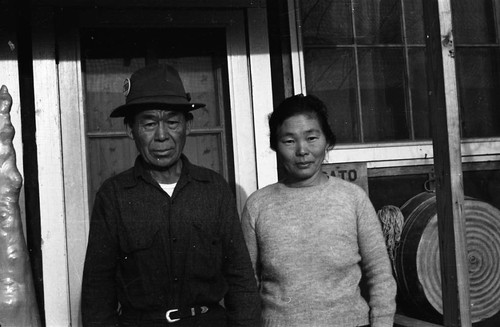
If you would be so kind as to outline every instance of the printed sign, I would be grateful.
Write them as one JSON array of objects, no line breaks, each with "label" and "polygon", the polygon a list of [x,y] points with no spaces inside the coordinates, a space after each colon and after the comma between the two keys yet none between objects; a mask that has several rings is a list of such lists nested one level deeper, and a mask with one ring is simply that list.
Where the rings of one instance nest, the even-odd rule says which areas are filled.
[{"label": "printed sign", "polygon": [[331,176],[337,177],[356,184],[363,188],[367,194],[368,192],[368,185],[367,166],[365,162],[359,162],[355,163],[328,164],[322,164],[322,171],[326,173]]}]

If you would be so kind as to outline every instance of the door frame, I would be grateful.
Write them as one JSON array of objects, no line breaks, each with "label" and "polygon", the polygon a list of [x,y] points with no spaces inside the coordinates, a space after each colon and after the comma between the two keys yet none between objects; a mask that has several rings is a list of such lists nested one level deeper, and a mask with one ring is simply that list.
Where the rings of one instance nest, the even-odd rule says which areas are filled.
[{"label": "door frame", "polygon": [[37,148],[39,176],[45,316],[47,325],[81,326],[80,307],[81,285],[89,222],[89,207],[84,106],[78,29],[86,27],[223,27],[226,32],[230,103],[237,204],[240,213],[248,196],[256,189],[277,181],[277,165],[274,153],[269,149],[267,135],[267,116],[272,110],[271,75],[267,33],[266,8],[254,8],[223,10],[150,10],[78,9],[78,15],[72,16],[65,12],[65,17],[77,18],[55,31],[56,19],[52,10],[47,8],[34,14],[33,35],[33,66],[36,104]]}]

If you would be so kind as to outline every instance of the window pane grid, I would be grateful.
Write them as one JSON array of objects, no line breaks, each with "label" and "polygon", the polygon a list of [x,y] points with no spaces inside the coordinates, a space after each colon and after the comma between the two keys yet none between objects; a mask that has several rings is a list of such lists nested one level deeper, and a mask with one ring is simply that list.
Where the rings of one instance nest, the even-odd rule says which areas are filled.
[{"label": "window pane grid", "polygon": [[[414,140],[425,135],[428,139],[428,129],[417,133],[414,124],[414,104],[423,104],[422,99],[412,99],[413,95],[412,88],[426,86],[425,75],[419,74],[417,80],[411,76],[414,70],[410,66],[409,51],[415,49],[425,49],[423,30],[423,19],[417,19],[422,13],[420,1],[413,1],[408,5],[403,0],[371,1],[342,1],[306,0],[301,2],[301,15],[304,52],[311,54],[315,52],[329,53],[332,58],[337,52],[351,49],[354,62],[352,69],[348,74],[354,74],[355,99],[348,101],[346,106],[341,107],[335,104],[338,91],[327,87],[320,90],[316,87],[327,82],[317,81],[321,76],[310,76],[318,72],[318,63],[311,62],[315,56],[305,56],[306,84],[308,93],[318,95],[331,109],[331,116],[339,115],[339,111],[351,111],[350,125],[346,120],[343,124],[351,126],[349,132],[344,128],[338,137],[339,143],[363,143]],[[342,16],[333,12],[328,12],[328,8],[342,8],[350,6],[350,15]],[[323,62],[322,67],[330,69],[339,68],[336,64],[328,65]],[[330,33],[324,25],[337,27],[335,33]],[[333,118],[335,132],[342,123]],[[345,71],[333,71],[327,75],[345,74]],[[329,17],[328,23],[324,24],[319,17]],[[307,28],[313,24],[317,28],[313,31]],[[314,22],[308,21],[309,17],[317,17]],[[407,25],[413,29],[410,34],[407,29]],[[426,93],[416,91],[419,97]],[[310,85],[310,80],[315,80],[316,84]],[[314,11],[321,7],[321,14]],[[352,34],[352,38],[340,37]],[[405,15],[412,15],[408,21]],[[337,83],[329,87],[339,87]],[[348,116],[344,113],[340,113],[344,117]],[[421,107],[418,112],[423,112]]]},{"label": "window pane grid", "polygon": [[500,44],[467,44],[462,43],[458,44],[455,44],[455,48],[500,48]]},{"label": "window pane grid", "polygon": [[[325,44],[326,45],[307,45],[306,48],[311,49],[325,49],[348,48],[352,48],[350,49],[357,48],[407,48],[405,47],[412,48],[425,48],[425,45],[417,44],[383,44],[365,45],[361,44],[345,45],[337,44],[333,45],[329,45]],[[486,45],[477,45],[480,46],[488,46]]]}]

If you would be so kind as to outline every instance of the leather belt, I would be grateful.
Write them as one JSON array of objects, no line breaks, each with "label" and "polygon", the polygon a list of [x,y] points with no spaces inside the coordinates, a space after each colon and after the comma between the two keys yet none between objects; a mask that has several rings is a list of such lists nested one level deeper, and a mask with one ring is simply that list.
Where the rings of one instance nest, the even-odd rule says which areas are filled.
[{"label": "leather belt", "polygon": [[194,307],[179,309],[173,309],[167,310],[165,314],[166,320],[170,323],[172,323],[188,317],[193,317],[197,315],[203,314],[208,312],[210,308],[207,306],[192,306]]},{"label": "leather belt", "polygon": [[206,305],[202,306],[196,306],[180,308],[174,308],[163,311],[142,311],[122,309],[122,314],[124,318],[142,320],[162,321],[166,321],[169,323],[173,323],[183,319],[205,314],[211,310],[219,306],[217,305]]}]

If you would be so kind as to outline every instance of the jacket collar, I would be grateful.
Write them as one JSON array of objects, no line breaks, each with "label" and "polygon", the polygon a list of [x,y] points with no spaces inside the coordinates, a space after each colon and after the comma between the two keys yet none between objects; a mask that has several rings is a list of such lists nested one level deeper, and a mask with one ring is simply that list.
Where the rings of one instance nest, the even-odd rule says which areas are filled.
[{"label": "jacket collar", "polygon": [[[183,182],[187,182],[192,179],[197,181],[204,182],[209,181],[209,175],[207,170],[192,164],[184,154],[181,154],[180,160],[182,160],[182,166],[181,175],[178,183]],[[140,178],[141,179],[153,184],[157,184],[155,180],[151,176],[147,168],[146,164],[140,155],[136,158],[134,166],[132,169],[133,173],[129,175],[130,177],[125,184],[126,187],[131,187],[136,186]]]}]

